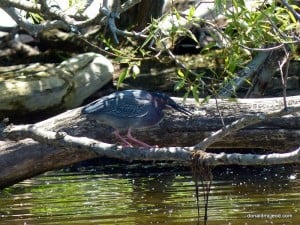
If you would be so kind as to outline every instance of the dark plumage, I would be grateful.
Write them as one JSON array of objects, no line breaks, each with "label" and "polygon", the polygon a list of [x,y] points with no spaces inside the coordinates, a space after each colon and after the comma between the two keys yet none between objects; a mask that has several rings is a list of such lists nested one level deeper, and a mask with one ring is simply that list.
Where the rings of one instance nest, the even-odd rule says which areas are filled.
[{"label": "dark plumage", "polygon": [[119,130],[128,130],[127,137],[130,140],[143,146],[150,146],[143,142],[131,136],[131,128],[143,128],[152,126],[158,124],[163,119],[164,115],[163,109],[172,108],[187,115],[191,115],[191,113],[186,109],[178,104],[165,94],[157,92],[151,92],[140,90],[126,90],[124,91],[119,91],[103,97],[89,104],[82,109],[82,113],[87,115],[89,117],[95,119],[100,122],[111,126],[117,130],[114,133],[120,140],[128,146],[132,145],[123,137],[119,135]]}]

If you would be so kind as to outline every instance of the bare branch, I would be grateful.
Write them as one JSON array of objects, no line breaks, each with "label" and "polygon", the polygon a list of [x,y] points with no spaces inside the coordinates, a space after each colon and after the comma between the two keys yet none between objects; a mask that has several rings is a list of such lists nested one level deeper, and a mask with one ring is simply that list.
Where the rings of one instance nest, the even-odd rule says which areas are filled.
[{"label": "bare branch", "polygon": [[33,36],[35,36],[39,33],[45,30],[48,30],[56,28],[58,29],[60,28],[65,30],[69,30],[69,26],[61,20],[56,20],[47,22],[40,24],[34,24],[24,18],[21,14],[19,14],[21,13],[14,8],[11,7],[7,8],[3,8],[3,10],[11,16],[19,26],[26,30],[27,32]]},{"label": "bare branch", "polygon": [[190,160],[190,153],[188,148],[179,148],[175,147],[165,148],[134,148],[119,146],[102,142],[92,139],[84,137],[77,137],[71,136],[63,132],[58,132],[48,131],[37,127],[33,125],[13,125],[7,127],[3,133],[6,136],[11,139],[18,139],[26,137],[31,138],[41,143],[49,144],[56,147],[60,147],[77,149],[91,151],[95,152],[99,156],[103,156],[120,159],[127,160],[167,160],[186,161]]},{"label": "bare branch", "polygon": [[30,12],[39,13],[41,10],[41,6],[40,4],[36,4],[32,3],[29,1],[11,0],[1,0],[0,3],[0,7],[2,8],[8,7],[12,7],[24,10]]},{"label": "bare branch", "polygon": [[207,153],[204,159],[206,165],[211,165],[215,166],[220,165],[230,165],[234,164],[239,165],[249,165],[253,166],[258,165],[273,165],[278,164],[299,163],[300,161],[300,148],[297,149],[291,152],[285,153],[275,153],[263,155],[253,154],[241,154],[237,153],[229,154],[222,153],[218,154]]},{"label": "bare branch", "polygon": [[120,14],[123,13],[132,7],[141,2],[141,0],[130,0],[126,2],[112,11],[105,6],[100,9],[100,12],[105,15],[108,19],[108,25],[113,36],[114,40],[116,44],[119,44],[119,41],[117,35],[128,36],[141,37],[141,34],[139,34],[135,32],[121,31],[123,30],[118,29],[115,23],[115,18],[119,19]]},{"label": "bare branch", "polygon": [[70,17],[65,13],[58,7],[54,5],[48,5],[46,0],[40,0],[41,4],[41,12],[44,14],[49,16],[53,18],[62,20],[64,22],[69,25],[73,25],[75,24],[75,20]]},{"label": "bare branch", "polygon": [[[285,110],[287,107],[287,102],[286,97],[287,97],[286,93],[287,83],[288,76],[289,60],[290,52],[284,47],[285,54],[285,58],[284,56],[281,61],[278,61],[279,69],[281,77],[281,79],[283,90],[283,98]],[[284,72],[283,70],[284,68]]]},{"label": "bare branch", "polygon": [[137,4],[141,2],[141,0],[128,0],[120,6],[120,10],[119,13],[121,14],[128,10]]},{"label": "bare branch", "polygon": [[77,150],[91,152],[91,151],[95,153],[99,156],[103,156],[130,161],[135,160],[142,160],[146,161],[153,160],[161,160],[181,162],[191,164],[191,157],[195,154],[202,154],[201,160],[204,160],[205,165],[211,166],[224,165],[230,165],[234,164],[241,165],[271,165],[275,164],[300,163],[300,148],[292,152],[286,153],[277,153],[265,155],[249,154],[239,154],[235,153],[231,154],[219,153],[220,154],[212,153],[207,153],[202,151],[194,153],[190,150],[194,149],[190,147],[169,147],[159,148],[155,147],[151,148],[135,148],[118,146],[113,144],[109,144],[85,137],[77,137],[71,136],[63,132],[59,132],[47,131],[41,128],[38,128],[33,125],[10,125],[4,131],[5,135],[10,138],[20,138],[29,137],[41,143],[43,143],[60,148],[71,148]]},{"label": "bare branch", "polygon": [[237,120],[221,129],[215,132],[211,133],[211,135],[199,143],[194,146],[195,148],[200,149],[205,151],[206,149],[214,143],[231,133],[239,130],[247,126],[249,126],[273,117],[277,117],[286,115],[294,113],[300,111],[300,104],[299,106],[295,106],[287,109],[283,109],[275,111],[274,112],[269,114],[261,113],[257,113],[253,115],[247,115],[238,120]]},{"label": "bare branch", "polygon": [[281,0],[282,3],[284,3],[282,4],[286,6],[288,10],[292,13],[297,20],[300,21],[300,14],[296,12],[292,6],[290,5],[289,4],[286,0]]}]

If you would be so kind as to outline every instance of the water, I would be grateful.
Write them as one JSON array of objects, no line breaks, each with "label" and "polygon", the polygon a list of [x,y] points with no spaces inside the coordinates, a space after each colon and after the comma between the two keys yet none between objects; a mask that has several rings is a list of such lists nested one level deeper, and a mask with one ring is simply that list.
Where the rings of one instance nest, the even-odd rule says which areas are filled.
[{"label": "water", "polygon": [[[34,178],[26,180],[0,192],[0,224],[19,225],[41,224],[45,225],[66,224],[82,225],[101,224],[120,224],[124,225],[139,224],[197,224],[197,211],[195,197],[195,188],[189,170],[183,167],[171,167],[165,164],[151,165],[134,164],[130,165],[122,164],[120,165],[107,165],[90,168],[83,168],[75,172],[62,170],[49,172]],[[226,224],[230,225],[273,224],[300,224],[300,166],[279,166],[265,168],[243,167],[218,167],[213,170],[214,179],[212,184],[208,212],[208,224],[215,225]]]}]

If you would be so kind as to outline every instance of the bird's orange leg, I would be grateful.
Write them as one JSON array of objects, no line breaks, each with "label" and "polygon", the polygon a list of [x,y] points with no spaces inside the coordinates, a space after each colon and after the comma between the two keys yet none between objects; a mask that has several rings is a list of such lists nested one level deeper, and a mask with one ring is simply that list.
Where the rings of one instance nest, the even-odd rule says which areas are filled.
[{"label": "bird's orange leg", "polygon": [[132,141],[140,145],[140,146],[147,147],[153,147],[135,138],[131,135],[131,128],[129,128],[127,134],[127,138]]},{"label": "bird's orange leg", "polygon": [[132,144],[130,143],[123,137],[119,134],[119,130],[115,130],[113,133],[116,137],[118,139],[123,143],[126,145],[124,146],[131,147],[132,147]]}]

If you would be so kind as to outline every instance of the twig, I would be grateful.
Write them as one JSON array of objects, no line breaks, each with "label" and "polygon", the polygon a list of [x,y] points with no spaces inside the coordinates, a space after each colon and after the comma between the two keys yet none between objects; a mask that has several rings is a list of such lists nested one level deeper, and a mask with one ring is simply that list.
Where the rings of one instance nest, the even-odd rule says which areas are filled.
[{"label": "twig", "polygon": [[8,8],[3,8],[4,11],[11,16],[18,25],[24,29],[30,34],[35,37],[36,37],[38,33],[42,32],[44,30],[48,30],[56,28],[64,29],[65,30],[69,30],[69,26],[67,24],[60,20],[56,20],[48,22],[46,22],[42,24],[33,24],[27,20],[22,17],[22,15],[14,8],[10,7]]},{"label": "twig", "polygon": [[275,111],[269,114],[262,113],[258,113],[251,115],[247,115],[238,120],[237,120],[221,129],[217,131],[212,133],[206,138],[202,141],[194,146],[195,149],[200,149],[204,151],[210,146],[214,143],[218,141],[226,136],[231,133],[241,129],[247,126],[252,125],[270,118],[274,117],[278,117],[294,113],[300,111],[300,106],[296,106],[289,108]]},{"label": "twig", "polygon": [[[235,90],[239,88],[249,79],[258,71],[262,68],[270,53],[269,51],[264,51],[259,54],[252,59],[241,71],[237,72],[237,76],[229,83],[224,86],[219,92],[219,96],[225,97],[229,97],[233,95],[236,91]],[[247,91],[250,92],[250,91],[251,90]]]},{"label": "twig", "polygon": [[[166,51],[171,58],[175,63],[178,66],[182,68],[187,71],[191,74],[197,77],[198,75],[198,74],[194,72],[194,71],[190,69],[176,58],[176,57],[172,52],[169,48],[168,50],[166,43],[163,41],[161,42],[163,47],[164,47],[164,51]],[[200,82],[201,80],[202,85],[205,85],[204,81],[201,78]]]},{"label": "twig", "polygon": [[[280,74],[281,74],[281,80],[283,88],[283,96],[284,108],[287,109],[287,99],[286,101],[287,94],[286,96],[287,81],[289,65],[289,57],[290,53],[284,46],[285,56],[282,61],[283,62],[278,61]],[[284,67],[284,72],[283,70]]]},{"label": "twig", "polygon": [[128,10],[137,4],[141,2],[141,0],[128,0],[120,6],[120,10],[119,13],[121,14]]},{"label": "twig", "polygon": [[41,10],[41,6],[40,4],[36,4],[32,3],[29,1],[11,0],[1,0],[0,2],[0,6],[1,8],[12,7],[24,10],[28,12],[39,13]]},{"label": "twig", "polygon": [[282,43],[276,46],[264,48],[251,48],[244,45],[239,44],[239,46],[240,46],[245,49],[252,51],[256,51],[267,52],[280,49],[284,47],[285,43]]},{"label": "twig", "polygon": [[224,121],[223,116],[219,108],[218,99],[215,97],[216,108],[220,118],[223,126],[225,127],[225,125]]},{"label": "twig", "polygon": [[[103,12],[101,12],[93,18],[82,21],[77,21],[62,11],[59,7],[55,6],[48,5],[46,0],[41,0],[40,3],[42,4],[34,4],[30,2],[25,1],[9,0],[1,0],[0,5],[15,21],[18,25],[25,29],[30,34],[34,36],[43,31],[53,29],[55,28],[75,32],[79,34],[79,29],[87,26],[99,21],[102,16],[103,18]],[[126,11],[130,8],[142,1],[140,0],[130,0],[120,6],[120,12],[110,13],[108,21],[113,34],[129,35],[131,36],[140,37],[142,36],[134,32],[132,33],[127,33],[117,29],[114,23],[114,20],[118,14]],[[42,24],[34,24],[22,17],[22,15],[15,9],[20,9],[24,10],[28,12],[38,13],[42,13],[46,20],[50,20],[54,18],[58,20],[53,20]]]},{"label": "twig", "polygon": [[40,0],[41,6],[41,12],[51,18],[59,19],[66,23],[68,25],[73,25],[75,24],[75,20],[73,19],[65,13],[56,5],[49,5],[47,4],[47,0]]},{"label": "twig", "polygon": [[293,7],[292,8],[286,0],[281,0],[281,2],[282,2],[284,6],[286,6],[288,10],[292,13],[297,20],[300,21],[300,14],[295,11]]}]

